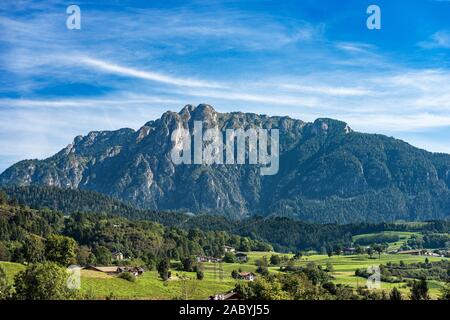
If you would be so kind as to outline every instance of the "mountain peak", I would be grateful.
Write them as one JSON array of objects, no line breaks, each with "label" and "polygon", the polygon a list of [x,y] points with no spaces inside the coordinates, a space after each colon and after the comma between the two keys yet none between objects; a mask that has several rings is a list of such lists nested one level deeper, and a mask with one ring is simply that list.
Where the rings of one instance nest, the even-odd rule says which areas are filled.
[{"label": "mountain peak", "polygon": [[[398,219],[409,220],[443,218],[450,216],[450,155],[435,155],[413,147],[401,141],[379,135],[364,134],[352,131],[345,122],[321,117],[312,123],[306,123],[289,117],[260,115],[240,112],[218,113],[208,103],[195,106],[187,105],[178,112],[166,111],[161,118],[149,122],[136,132],[130,128],[113,131],[94,131],[84,136],[76,137],[73,143],[54,156],[44,160],[22,161],[11,167],[0,175],[0,186],[13,185],[40,185],[95,190],[147,209],[188,211],[199,213],[215,213],[238,217],[255,214],[278,214],[308,220],[326,222],[338,220],[342,223],[356,221],[389,221]],[[193,128],[193,121],[202,121],[204,130],[213,127],[223,129],[237,129],[262,128],[279,130],[280,170],[276,176],[261,176],[257,165],[175,165],[171,159],[171,152],[173,148],[172,134],[181,124],[185,128]]]},{"label": "mountain peak", "polygon": [[317,118],[313,123],[312,128],[312,132],[317,133],[321,132],[326,133],[330,132],[343,133],[347,134],[351,132],[352,132],[352,130],[348,125],[348,124],[342,121],[337,120],[328,118]]},{"label": "mountain peak", "polygon": [[188,104],[184,106],[179,113],[180,115],[185,113],[200,112],[216,112],[214,108],[211,105],[207,104],[199,104],[198,106],[190,105],[192,104]]}]

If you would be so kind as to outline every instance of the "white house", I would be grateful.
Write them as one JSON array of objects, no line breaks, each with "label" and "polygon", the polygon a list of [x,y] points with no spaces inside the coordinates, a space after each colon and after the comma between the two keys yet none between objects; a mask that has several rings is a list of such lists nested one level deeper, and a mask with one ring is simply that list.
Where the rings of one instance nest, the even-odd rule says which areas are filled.
[{"label": "white house", "polygon": [[228,246],[224,246],[223,249],[224,247],[224,252],[230,252],[234,253],[235,252],[235,248]]},{"label": "white house", "polygon": [[256,275],[251,272],[242,272],[240,273],[239,274],[239,279],[243,280],[254,281],[255,277],[255,276]]}]

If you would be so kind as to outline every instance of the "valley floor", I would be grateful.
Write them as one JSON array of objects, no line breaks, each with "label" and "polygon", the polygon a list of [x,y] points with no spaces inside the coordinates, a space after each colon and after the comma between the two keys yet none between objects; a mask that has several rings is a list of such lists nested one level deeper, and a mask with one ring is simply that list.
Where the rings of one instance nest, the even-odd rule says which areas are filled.
[{"label": "valley floor", "polygon": [[[226,292],[234,288],[236,280],[231,277],[231,272],[240,268],[243,271],[256,271],[255,260],[264,256],[270,257],[274,252],[250,252],[248,263],[224,263],[220,264],[212,263],[203,264],[205,276],[203,280],[194,280],[182,281],[181,276],[195,278],[195,273],[179,272],[172,269],[172,278],[166,282],[162,281],[156,271],[146,271],[135,283],[100,272],[85,270],[81,270],[81,293],[89,299],[103,299],[107,298],[124,299],[207,299],[212,295]],[[370,266],[393,262],[398,263],[402,260],[406,264],[425,261],[425,257],[421,256],[388,254],[382,254],[379,259],[377,255],[370,259],[367,255],[359,255],[337,256],[315,255],[305,256],[296,262],[296,265],[304,265],[313,262],[324,267],[328,263],[332,263],[334,271],[330,273],[334,276],[333,282],[348,285],[356,288],[365,286],[367,279],[360,277],[354,275],[356,268],[365,269]],[[0,262],[0,266],[4,268],[10,280],[17,273],[26,267],[20,264],[7,262]],[[409,292],[406,282],[394,283],[381,282],[381,290],[390,291],[395,285],[407,297]],[[439,298],[440,288],[445,284],[437,281],[429,281],[430,296],[434,299]],[[269,272],[280,272],[278,266],[269,266]],[[429,261],[438,261],[446,258],[428,257]]]}]

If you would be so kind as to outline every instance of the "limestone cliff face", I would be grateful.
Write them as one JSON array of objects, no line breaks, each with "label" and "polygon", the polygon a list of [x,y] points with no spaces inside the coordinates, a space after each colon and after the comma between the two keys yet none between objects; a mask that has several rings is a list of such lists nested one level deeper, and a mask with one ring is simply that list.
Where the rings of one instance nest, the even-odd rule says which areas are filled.
[{"label": "limestone cliff face", "polygon": [[[318,119],[313,124],[285,117],[272,117],[247,113],[218,113],[210,105],[187,106],[179,112],[165,112],[160,119],[148,122],[137,131],[130,129],[122,129],[115,131],[92,132],[85,136],[77,136],[72,143],[50,158],[43,160],[25,160],[14,165],[0,175],[0,185],[43,185],[94,190],[113,196],[143,208],[215,213],[235,217],[257,214],[264,215],[285,215],[313,221],[329,222],[372,221],[403,219],[409,220],[450,217],[450,155],[432,154],[413,147],[401,141],[379,135],[372,135],[353,132],[345,123],[330,119]],[[175,165],[171,158],[172,141],[171,134],[176,128],[193,128],[195,120],[202,121],[204,129],[216,127],[220,129],[276,128],[280,130],[280,170],[275,176],[262,176],[257,165]]]}]

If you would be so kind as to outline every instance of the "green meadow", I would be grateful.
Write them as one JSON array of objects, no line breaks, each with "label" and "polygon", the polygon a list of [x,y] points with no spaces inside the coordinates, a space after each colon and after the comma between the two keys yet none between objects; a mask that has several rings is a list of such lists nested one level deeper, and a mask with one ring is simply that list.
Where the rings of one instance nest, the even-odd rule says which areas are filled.
[{"label": "green meadow", "polygon": [[[303,257],[297,264],[301,265],[305,265],[310,262],[313,262],[319,265],[325,266],[328,262],[332,264],[334,271],[331,273],[335,279],[332,281],[337,284],[339,283],[351,286],[355,288],[365,286],[367,279],[355,276],[355,269],[366,269],[370,266],[385,264],[389,262],[396,263],[402,261],[407,264],[425,261],[425,257],[412,255],[386,254],[381,254],[380,258],[376,253],[371,259],[367,254],[362,255],[334,256],[330,257],[323,255],[315,255]],[[390,290],[395,286],[401,290],[405,294],[409,293],[409,288],[406,287],[406,282],[394,283],[381,282],[381,290]],[[430,295],[434,298],[438,297],[443,283],[435,281],[429,281]],[[449,258],[428,257],[429,262],[438,261]]]},{"label": "green meadow", "polygon": [[361,239],[373,239],[374,237],[381,236],[398,236],[400,240],[393,242],[388,242],[389,245],[388,250],[397,250],[404,244],[413,236],[420,236],[420,233],[416,232],[412,232],[390,231],[384,231],[382,232],[356,235],[352,237],[352,241],[354,242]]},{"label": "green meadow", "polygon": [[[147,271],[133,283],[126,280],[100,272],[85,270],[81,271],[81,294],[87,298],[96,299],[114,298],[121,299],[206,299],[211,295],[225,292],[234,288],[236,280],[231,277],[232,270],[256,271],[255,260],[265,256],[269,259],[273,252],[250,252],[248,263],[224,263],[220,264],[208,263],[203,264],[204,280],[195,280],[195,273],[179,272],[171,269],[172,278],[165,282],[160,279],[157,271]],[[389,262],[399,263],[401,260],[406,264],[425,261],[425,257],[409,255],[382,254],[379,259],[377,254],[371,258],[367,255],[344,255],[328,257],[327,255],[316,255],[304,256],[294,264],[304,266],[311,262],[324,267],[330,262],[333,266],[333,282],[348,285],[354,287],[365,286],[366,278],[357,277],[353,274],[357,268],[366,268],[373,265],[385,264]],[[0,265],[5,269],[10,280],[17,273],[26,267],[20,264],[0,261]],[[430,295],[434,298],[438,297],[443,283],[435,281],[429,281]],[[390,290],[396,285],[403,293],[408,294],[409,290],[406,286],[406,282],[393,284],[382,282],[381,289]],[[269,266],[270,272],[280,272],[278,266]],[[429,261],[438,261],[444,258],[428,257]],[[281,254],[291,258],[293,254]],[[188,278],[192,280],[181,280]]]}]

